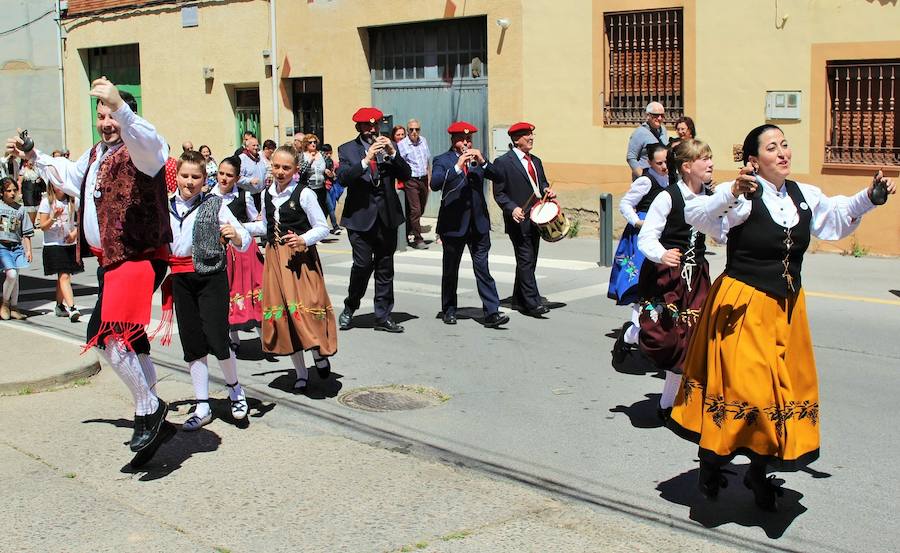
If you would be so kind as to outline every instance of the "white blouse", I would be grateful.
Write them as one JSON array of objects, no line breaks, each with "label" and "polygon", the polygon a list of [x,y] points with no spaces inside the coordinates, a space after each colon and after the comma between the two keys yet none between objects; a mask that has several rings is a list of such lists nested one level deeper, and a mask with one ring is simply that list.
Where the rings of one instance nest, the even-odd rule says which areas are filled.
[{"label": "white blouse", "polygon": [[[232,189],[230,192],[222,194],[218,185],[216,185],[211,189],[211,193],[221,197],[224,205],[227,206],[240,196],[240,191],[236,185]],[[250,193],[245,194],[244,202],[245,210],[248,222],[252,222],[256,220],[259,214],[256,208],[256,206]]]},{"label": "white blouse", "polygon": [[[630,188],[620,200],[619,205],[620,212],[629,224],[636,225],[640,220],[635,208],[643,197],[649,192],[652,186],[652,177],[646,176],[642,176],[633,181]],[[667,183],[661,184],[662,188],[667,188]]]},{"label": "white blouse", "polygon": [[[193,230],[198,209],[191,210],[201,198],[199,194],[188,201],[184,201],[178,193],[174,197],[177,216],[171,212],[171,203],[169,216],[173,239],[170,245],[171,255],[181,257],[188,257],[192,255],[193,247]],[[236,248],[241,252],[247,251],[252,240],[249,234],[237,220],[227,206],[223,203],[219,209],[218,218],[219,225],[230,224],[241,238],[241,246]]]},{"label": "white blouse", "polygon": [[[638,235],[637,246],[647,259],[655,263],[661,263],[662,256],[667,250],[660,242],[661,234],[666,225],[668,217],[672,210],[672,198],[670,194],[660,193],[651,203]],[[679,179],[678,186],[686,203],[698,197],[687,184]],[[725,235],[708,235],[714,240],[721,243],[725,241]]]},{"label": "white blouse", "polygon": [[[855,231],[863,215],[875,207],[870,200],[866,188],[852,196],[827,196],[817,187],[808,184],[797,183],[804,200],[799,207],[803,210],[810,209],[812,214],[810,228],[812,235],[824,240],[835,240],[843,238]],[[752,202],[743,195],[736,198],[732,193],[733,180],[719,184],[712,196],[696,196],[690,201],[686,201],[685,218],[690,225],[710,236],[726,236],[730,229],[746,221],[751,212]],[[785,228],[791,228],[799,222],[799,214],[784,185],[778,188],[761,177],[757,177],[763,186],[762,200],[774,222]]]},{"label": "white blouse", "polygon": [[[300,206],[304,211],[312,228],[301,235],[308,247],[317,243],[329,235],[329,229],[315,193],[307,186],[301,192],[299,198]],[[280,215],[279,210],[280,206],[287,202],[295,190],[297,183],[293,181],[279,193],[277,189],[277,183],[273,183],[268,189],[267,192],[271,198],[272,204],[275,209],[274,217],[277,222]],[[267,236],[267,224],[266,207],[264,203],[262,207],[263,215],[261,220],[248,222],[244,227],[254,236]]]}]

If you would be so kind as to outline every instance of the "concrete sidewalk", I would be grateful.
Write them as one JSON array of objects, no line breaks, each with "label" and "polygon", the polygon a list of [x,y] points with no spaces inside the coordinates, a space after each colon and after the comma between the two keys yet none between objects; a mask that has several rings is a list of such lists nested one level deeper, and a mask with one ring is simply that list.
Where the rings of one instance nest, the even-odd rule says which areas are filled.
[{"label": "concrete sidewalk", "polygon": [[[316,419],[295,409],[256,399],[250,388],[251,417],[243,429],[221,418],[196,433],[179,432],[142,471],[135,471],[129,466],[132,401],[126,388],[108,368],[93,377],[53,391],[0,397],[0,470],[4,475],[4,502],[0,510],[0,527],[6,528],[2,549],[19,552],[180,551],[443,552],[729,551],[727,547],[698,535],[613,512],[558,501],[525,486],[488,477],[480,472],[422,459],[399,450],[373,446],[335,435]],[[85,363],[74,344],[30,331],[23,325],[0,324],[0,341],[4,342],[3,377],[12,372],[9,365],[56,367],[60,376]],[[169,420],[178,423],[187,417],[192,389],[184,375],[160,370],[159,394],[173,405]],[[216,414],[227,413],[227,402],[212,400]],[[213,385],[213,397],[226,398],[225,390]]]}]

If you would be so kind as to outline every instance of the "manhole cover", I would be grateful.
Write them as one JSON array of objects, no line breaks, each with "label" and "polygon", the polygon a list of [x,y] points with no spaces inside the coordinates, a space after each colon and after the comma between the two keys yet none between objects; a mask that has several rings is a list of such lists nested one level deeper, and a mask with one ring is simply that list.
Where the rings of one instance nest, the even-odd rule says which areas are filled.
[{"label": "manhole cover", "polygon": [[439,405],[449,400],[448,396],[432,388],[421,386],[397,385],[354,389],[339,396],[338,401],[344,405],[356,409],[373,412],[412,410]]}]

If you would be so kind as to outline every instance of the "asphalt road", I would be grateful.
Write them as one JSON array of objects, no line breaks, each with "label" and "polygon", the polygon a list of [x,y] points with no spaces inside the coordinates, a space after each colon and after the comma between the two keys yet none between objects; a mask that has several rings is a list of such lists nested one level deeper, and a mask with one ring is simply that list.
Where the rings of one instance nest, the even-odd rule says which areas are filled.
[{"label": "asphalt road", "polygon": [[[292,393],[290,363],[261,360],[258,340],[249,339],[241,350],[239,370],[249,394],[297,411],[299,425],[309,417],[344,436],[490,473],[559,497],[618,512],[752,550],[807,551],[892,551],[900,540],[893,509],[900,490],[895,470],[900,453],[896,432],[900,338],[900,260],[844,257],[831,254],[807,255],[803,273],[820,380],[822,457],[805,472],[779,473],[787,493],[781,513],[765,514],[753,507],[751,493],[742,486],[743,458],[717,503],[708,503],[695,491],[696,447],[659,426],[654,410],[662,384],[661,377],[635,357],[615,369],[609,356],[615,333],[629,313],[605,297],[609,268],[597,267],[598,241],[578,239],[542,245],[537,280],[542,294],[561,304],[542,321],[513,313],[506,329],[491,330],[462,317],[457,326],[447,326],[434,316],[440,308],[440,246],[396,255],[394,319],[406,326],[405,334],[393,335],[371,331],[371,286],[354,328],[339,335],[339,352],[333,363],[335,378],[324,383],[313,381],[306,397]],[[451,397],[442,406],[415,411],[374,413],[349,409],[335,397],[355,388],[387,384],[430,385]],[[53,278],[43,276],[37,248],[35,266],[23,272],[21,305],[43,314],[32,317],[29,324],[82,339],[85,325],[52,316]],[[320,248],[330,296],[339,313],[348,281],[351,256],[346,236]],[[507,237],[495,233],[490,264],[502,298],[511,293],[514,265]],[[174,369],[169,378],[189,379],[177,338],[171,347],[154,346],[154,358],[160,366]],[[464,259],[460,282],[461,314],[481,312],[469,261]],[[78,303],[87,314],[96,299],[95,263],[90,260],[86,273],[76,276]],[[717,248],[711,262],[713,278],[721,272],[725,250]],[[212,362],[212,376],[222,381]]]}]

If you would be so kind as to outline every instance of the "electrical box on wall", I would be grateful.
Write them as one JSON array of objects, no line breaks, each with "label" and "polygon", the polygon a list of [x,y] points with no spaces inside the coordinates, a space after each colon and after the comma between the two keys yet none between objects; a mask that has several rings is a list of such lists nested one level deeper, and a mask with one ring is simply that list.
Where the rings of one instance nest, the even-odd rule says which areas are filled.
[{"label": "electrical box on wall", "polygon": [[509,125],[504,126],[496,126],[492,128],[492,139],[491,143],[492,149],[492,160],[507,152],[511,141],[508,133]]},{"label": "electrical box on wall", "polygon": [[799,120],[801,117],[801,91],[767,91],[766,98],[766,118],[770,120]]}]

